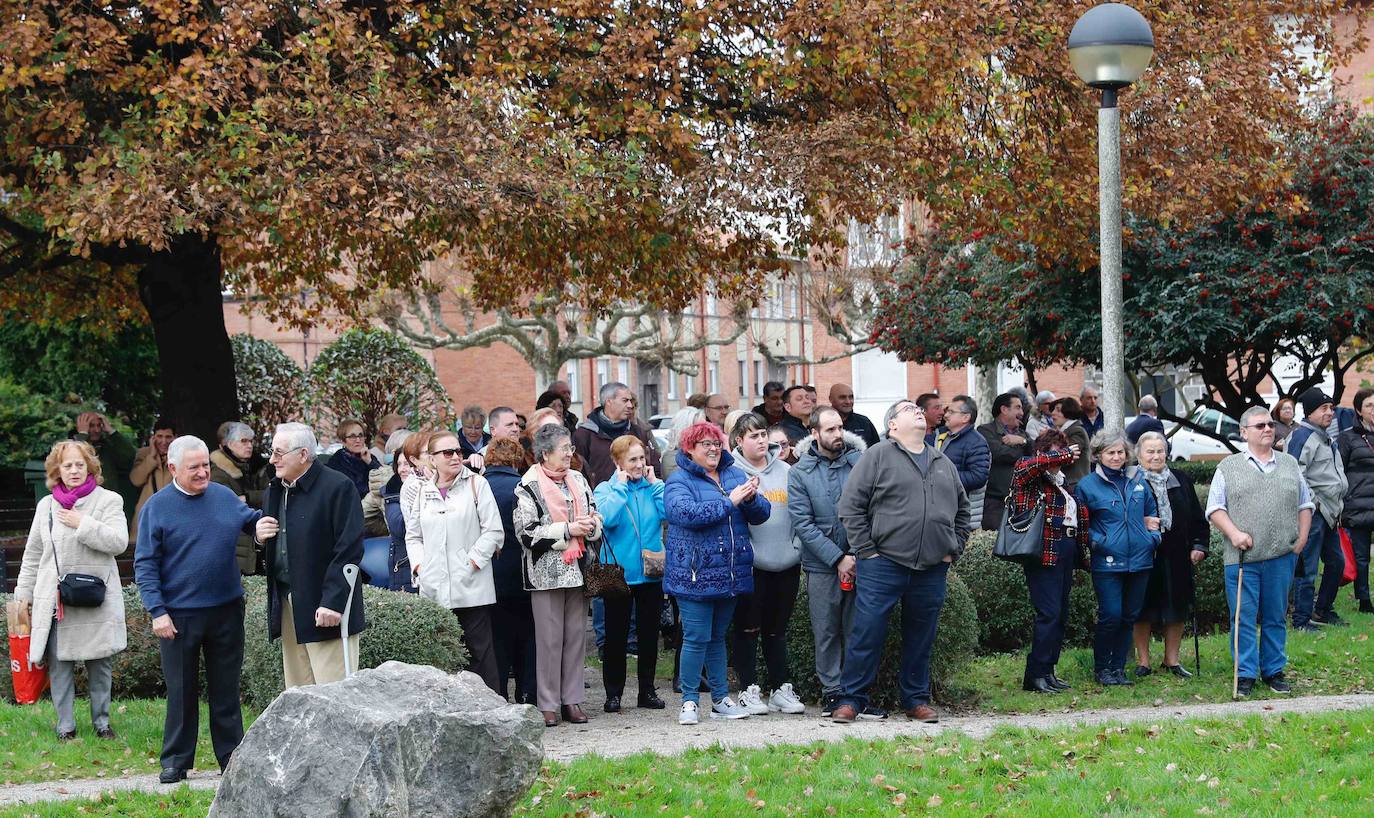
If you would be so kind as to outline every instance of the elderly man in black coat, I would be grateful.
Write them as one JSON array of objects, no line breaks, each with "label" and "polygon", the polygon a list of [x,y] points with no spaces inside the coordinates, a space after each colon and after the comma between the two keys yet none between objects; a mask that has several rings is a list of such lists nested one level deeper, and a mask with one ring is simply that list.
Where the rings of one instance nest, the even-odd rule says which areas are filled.
[{"label": "elderly man in black coat", "polygon": [[[281,638],[286,687],[337,681],[345,676],[341,621],[350,591],[342,567],[362,561],[363,518],[355,487],[347,477],[315,462],[316,438],[305,424],[287,423],[276,428],[270,458],[277,474],[268,487],[263,516],[257,527],[257,539],[265,545],[267,575],[269,583],[268,618],[269,638]],[[357,667],[360,631],[365,628],[361,584],[354,588],[348,628],[350,672]]]}]

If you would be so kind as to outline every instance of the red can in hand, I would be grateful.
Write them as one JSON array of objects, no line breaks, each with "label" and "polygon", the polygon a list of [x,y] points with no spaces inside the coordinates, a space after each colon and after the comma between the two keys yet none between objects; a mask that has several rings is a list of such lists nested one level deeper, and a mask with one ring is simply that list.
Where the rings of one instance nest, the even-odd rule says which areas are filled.
[{"label": "red can in hand", "polygon": [[842,591],[847,592],[853,591],[855,587],[853,579],[843,579],[842,577],[840,586]]}]

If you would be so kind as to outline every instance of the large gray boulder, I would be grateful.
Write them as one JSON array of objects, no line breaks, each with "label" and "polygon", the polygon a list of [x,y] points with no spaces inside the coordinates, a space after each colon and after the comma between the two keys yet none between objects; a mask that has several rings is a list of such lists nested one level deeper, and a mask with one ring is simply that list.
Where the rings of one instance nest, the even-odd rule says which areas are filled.
[{"label": "large gray boulder", "polygon": [[391,661],[340,682],[294,688],[281,694],[251,727],[231,761],[209,813],[212,818],[287,816],[298,818],[350,816],[507,816],[531,786],[541,766],[543,723],[533,706],[508,704],[468,671],[450,675],[435,668]]}]

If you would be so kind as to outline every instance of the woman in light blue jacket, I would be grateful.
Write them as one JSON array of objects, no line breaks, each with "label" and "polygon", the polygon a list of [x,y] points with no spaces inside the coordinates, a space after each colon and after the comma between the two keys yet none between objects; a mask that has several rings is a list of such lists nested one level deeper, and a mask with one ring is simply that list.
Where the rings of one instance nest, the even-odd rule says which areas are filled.
[{"label": "woman in light blue jacket", "polygon": [[[662,709],[666,706],[654,689],[660,615],[663,602],[662,571],[664,504],[664,485],[648,464],[642,442],[633,435],[622,435],[612,442],[609,453],[618,467],[612,477],[598,485],[594,493],[595,502],[603,517],[604,542],[600,561],[621,565],[632,594],[627,597],[605,597],[605,633],[603,673],[606,695],[604,710],[609,713],[619,712],[625,685],[628,635],[632,610],[637,628],[638,649],[637,668],[639,708]],[[656,571],[646,570],[645,551],[658,555]]]},{"label": "woman in light blue jacket", "polygon": [[1097,681],[1104,685],[1132,685],[1123,670],[1131,647],[1134,625],[1143,605],[1156,550],[1161,540],[1156,497],[1137,468],[1128,464],[1132,448],[1122,432],[1099,432],[1092,441],[1093,460],[1098,464],[1077,486],[1074,497],[1089,513],[1092,576],[1098,602],[1097,622],[1094,643],[1094,667]]}]

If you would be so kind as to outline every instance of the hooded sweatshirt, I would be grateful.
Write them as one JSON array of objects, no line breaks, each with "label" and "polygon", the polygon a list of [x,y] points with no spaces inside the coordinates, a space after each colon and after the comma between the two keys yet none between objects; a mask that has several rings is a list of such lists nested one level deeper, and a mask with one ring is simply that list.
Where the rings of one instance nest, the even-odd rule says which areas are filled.
[{"label": "hooded sweatshirt", "polygon": [[748,462],[737,447],[733,452],[734,464],[749,476],[760,476],[759,493],[769,501],[773,509],[767,521],[759,525],[750,525],[750,538],[754,553],[754,568],[777,573],[792,568],[800,563],[800,542],[793,536],[791,522],[787,509],[789,465],[779,458],[781,446],[773,443],[769,448],[766,465],[760,470]]}]

